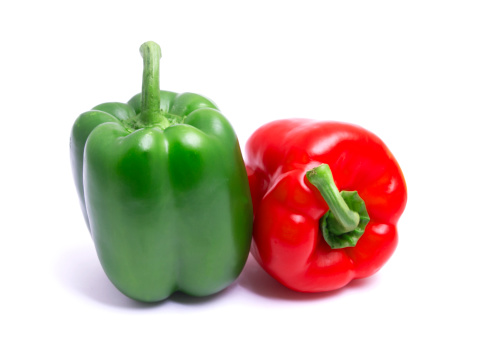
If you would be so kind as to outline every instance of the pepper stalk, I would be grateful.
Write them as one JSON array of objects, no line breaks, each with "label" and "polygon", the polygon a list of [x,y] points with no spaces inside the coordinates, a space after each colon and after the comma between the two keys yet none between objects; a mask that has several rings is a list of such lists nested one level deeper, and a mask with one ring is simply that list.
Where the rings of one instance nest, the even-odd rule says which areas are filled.
[{"label": "pepper stalk", "polygon": [[141,111],[139,117],[140,122],[145,126],[158,125],[161,129],[167,128],[170,124],[167,118],[163,114],[160,108],[160,104],[161,98],[159,80],[159,67],[161,56],[161,50],[158,44],[151,41],[149,41],[142,44],[140,48],[140,53],[143,59],[143,74],[141,100]]},{"label": "pepper stalk", "polygon": [[307,172],[306,175],[308,181],[316,187],[326,202],[329,208],[328,212],[324,214],[320,220],[320,227],[324,238],[328,244],[332,249],[336,249],[356,246],[359,239],[364,233],[366,226],[370,220],[365,204],[363,200],[356,191],[345,191],[339,192],[332,175],[330,167],[326,164],[321,165]]}]

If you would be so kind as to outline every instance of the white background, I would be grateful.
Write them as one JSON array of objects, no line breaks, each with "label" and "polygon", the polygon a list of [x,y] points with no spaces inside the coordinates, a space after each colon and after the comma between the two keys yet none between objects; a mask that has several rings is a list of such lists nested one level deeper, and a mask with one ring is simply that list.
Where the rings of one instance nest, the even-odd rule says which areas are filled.
[{"label": "white background", "polygon": [[[484,259],[483,202],[484,144],[482,139],[484,112],[484,3],[480,1],[182,1],[99,1],[65,2],[43,1],[2,2],[0,6],[1,172],[0,309],[1,353],[150,353],[154,352],[349,353],[438,352],[483,353],[483,281]],[[142,61],[137,48],[145,41],[154,40],[162,46],[161,87],[166,90],[196,92],[212,98],[231,121],[243,146],[254,129],[274,119],[300,117],[356,123],[379,135],[398,159],[408,184],[408,205],[399,223],[400,243],[393,257],[377,275],[332,293],[305,295],[289,291],[270,279],[251,258],[238,281],[220,294],[201,300],[179,295],[156,305],[142,305],[123,296],[109,283],[100,266],[78,204],[70,168],[69,153],[70,129],[77,115],[104,101],[126,101],[141,89]]]}]

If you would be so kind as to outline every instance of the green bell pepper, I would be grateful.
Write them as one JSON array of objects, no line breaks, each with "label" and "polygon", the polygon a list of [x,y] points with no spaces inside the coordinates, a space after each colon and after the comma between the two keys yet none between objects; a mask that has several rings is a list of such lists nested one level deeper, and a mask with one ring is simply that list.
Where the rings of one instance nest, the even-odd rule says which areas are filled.
[{"label": "green bell pepper", "polygon": [[199,95],[188,93],[179,94],[159,90],[159,63],[162,53],[155,42],[146,42],[139,48],[144,62],[142,91],[126,103],[103,103],[79,116],[73,126],[70,143],[72,167],[77,190],[86,222],[92,236],[100,262],[109,279],[124,294],[134,299],[149,302],[160,301],[179,291],[196,296],[206,296],[224,289],[238,277],[247,259],[251,242],[252,208],[247,176],[238,141],[231,125],[210,100]]}]

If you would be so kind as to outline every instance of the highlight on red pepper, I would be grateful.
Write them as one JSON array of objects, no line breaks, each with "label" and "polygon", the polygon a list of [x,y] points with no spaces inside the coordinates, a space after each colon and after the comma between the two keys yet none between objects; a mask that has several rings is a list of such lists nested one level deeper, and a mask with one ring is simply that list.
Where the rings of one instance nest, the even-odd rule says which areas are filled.
[{"label": "highlight on red pepper", "polygon": [[260,127],[249,139],[246,145],[246,162],[254,210],[254,220],[252,254],[261,266],[273,277],[288,288],[302,292],[318,292],[334,290],[347,285],[351,280],[371,276],[385,264],[394,252],[398,242],[397,223],[406,206],[407,194],[405,180],[397,161],[383,142],[374,134],[358,126],[339,122],[317,121],[305,119],[287,119],[272,122]]}]

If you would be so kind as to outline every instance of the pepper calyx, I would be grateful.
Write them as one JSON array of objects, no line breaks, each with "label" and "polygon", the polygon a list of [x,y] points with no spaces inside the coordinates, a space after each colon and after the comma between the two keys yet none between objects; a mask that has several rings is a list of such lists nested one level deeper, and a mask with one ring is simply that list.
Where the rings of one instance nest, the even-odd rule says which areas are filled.
[{"label": "pepper calyx", "polygon": [[359,221],[355,229],[340,234],[338,228],[339,224],[331,210],[324,214],[320,221],[320,226],[324,239],[332,249],[336,249],[356,246],[357,242],[364,233],[366,227],[370,220],[365,204],[363,200],[356,191],[342,191],[340,194],[343,199],[351,210],[355,212],[359,215]]}]

